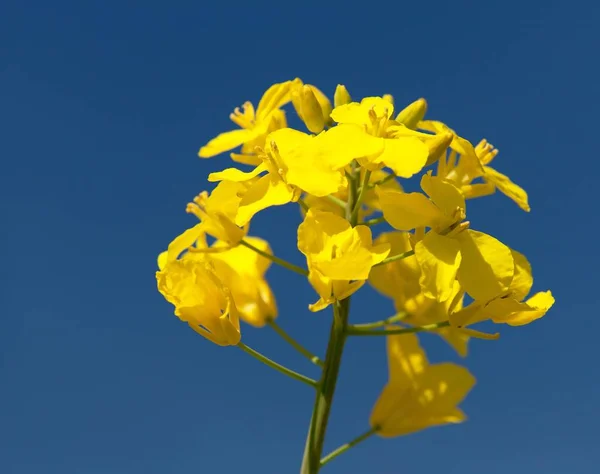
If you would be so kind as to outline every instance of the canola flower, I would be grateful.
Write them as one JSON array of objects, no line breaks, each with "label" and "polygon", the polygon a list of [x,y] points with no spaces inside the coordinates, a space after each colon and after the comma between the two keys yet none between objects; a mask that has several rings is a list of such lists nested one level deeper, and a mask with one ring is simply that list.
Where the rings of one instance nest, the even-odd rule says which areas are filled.
[{"label": "canola flower", "polygon": [[[528,297],[533,286],[532,267],[524,255],[479,229],[478,221],[468,222],[466,201],[500,191],[529,213],[528,193],[491,165],[499,151],[484,139],[475,146],[443,122],[427,118],[427,102],[421,98],[398,110],[391,94],[353,100],[346,86],[337,85],[332,101],[318,88],[297,78],[269,86],[255,108],[249,100],[229,116],[239,128],[219,134],[199,149],[201,159],[227,153],[236,164],[209,175],[208,181],[218,184],[210,191],[201,191],[185,209],[199,220],[176,237],[158,257],[157,285],[160,293],[173,305],[175,315],[203,337],[220,346],[235,346],[268,366],[316,390],[300,474],[316,474],[329,462],[371,437],[394,438],[437,426],[464,422],[466,415],[459,406],[475,384],[475,378],[466,367],[452,363],[430,363],[418,333],[435,333],[448,342],[463,358],[468,356],[470,338],[494,340],[500,336],[479,331],[471,326],[484,322],[521,326],[542,318],[555,303],[551,291],[539,291]],[[388,380],[373,407],[364,432],[328,454],[322,453],[345,343],[351,338],[378,337],[387,339]],[[289,334],[279,323],[276,299],[267,275],[272,263],[300,275],[315,292],[315,300],[302,303],[314,316],[331,318],[331,328],[327,347],[321,358]],[[255,215],[283,205],[297,206],[302,216],[294,246],[305,258],[306,266],[297,266],[275,255],[266,240],[248,234]],[[244,323],[255,328],[269,328],[320,370],[319,379],[312,379],[269,358],[243,342]],[[350,317],[350,300],[368,283],[394,303],[396,315],[357,325]],[[298,129],[289,127],[285,107],[291,107],[303,126]],[[422,192],[404,192],[403,180],[418,178]]]}]

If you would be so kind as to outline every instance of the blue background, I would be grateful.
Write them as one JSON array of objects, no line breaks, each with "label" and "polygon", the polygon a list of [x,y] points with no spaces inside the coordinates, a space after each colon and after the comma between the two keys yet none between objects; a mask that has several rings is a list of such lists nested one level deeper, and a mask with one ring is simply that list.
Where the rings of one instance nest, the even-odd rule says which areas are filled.
[{"label": "blue background", "polygon": [[[600,42],[591,20],[599,14],[597,3],[547,1],[359,2],[53,2],[4,0],[0,9],[1,238],[4,269],[1,288],[0,373],[0,471],[7,474],[52,473],[298,473],[313,395],[309,389],[268,369],[236,349],[215,347],[180,323],[155,288],[155,257],[175,235],[196,222],[184,212],[186,202],[205,187],[208,172],[229,166],[226,156],[203,162],[196,157],[199,147],[215,134],[233,128],[227,114],[246,99],[256,102],[270,84],[298,76],[331,94],[339,81],[356,97],[392,93],[400,105],[425,95],[430,105],[429,117],[444,120],[474,143],[484,136],[502,150],[494,165],[528,190],[533,211],[528,215],[501,194],[468,203],[471,223],[525,253],[534,266],[536,291],[552,289],[558,302],[545,319],[521,328],[503,327],[500,342],[473,341],[467,364],[479,381],[463,406],[470,418],[469,422],[392,440],[372,439],[328,465],[324,473],[564,473],[593,472],[597,462],[600,386],[597,368],[598,300],[597,203],[598,172],[596,117],[599,96],[596,55]],[[364,431],[372,406],[387,378],[383,340],[363,339],[349,341],[326,445],[327,451]],[[278,297],[282,325],[316,351],[323,352],[330,313],[310,314],[305,307],[317,297],[299,276],[274,267],[267,274]],[[277,255],[302,264],[294,239],[298,210],[290,206],[262,213],[253,224],[253,234],[269,238]],[[314,377],[317,372],[269,331],[243,328],[244,342]],[[367,289],[353,303],[355,323],[392,315],[392,304]],[[456,359],[450,348],[434,335],[422,337],[433,361]]]}]

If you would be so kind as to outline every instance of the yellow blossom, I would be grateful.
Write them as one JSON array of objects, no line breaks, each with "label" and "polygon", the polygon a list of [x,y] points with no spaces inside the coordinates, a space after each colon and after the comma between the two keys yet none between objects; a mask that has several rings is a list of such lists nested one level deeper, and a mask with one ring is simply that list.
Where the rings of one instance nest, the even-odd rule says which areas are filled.
[{"label": "yellow blossom", "polygon": [[272,85],[263,95],[255,112],[252,102],[244,102],[241,112],[237,107],[229,117],[240,129],[222,133],[210,141],[200,149],[199,154],[200,158],[209,158],[238,147],[242,144],[242,154],[231,153],[231,158],[235,161],[246,164],[255,165],[259,164],[261,160],[255,155],[255,148],[264,146],[267,135],[273,131],[287,126],[285,114],[280,108],[291,101],[290,90],[293,81],[287,81]]},{"label": "yellow blossom", "polygon": [[462,327],[486,320],[491,320],[496,323],[505,323],[512,326],[518,326],[527,324],[544,316],[549,309],[554,305],[555,299],[550,291],[539,292],[524,301],[531,289],[533,282],[531,266],[523,254],[511,249],[512,254],[515,265],[515,271],[513,279],[507,291],[489,300],[477,300],[463,309],[451,315],[450,320],[453,326]]},{"label": "yellow blossom", "polygon": [[379,139],[382,143],[382,151],[359,160],[362,166],[374,169],[383,166],[389,167],[399,177],[409,178],[420,171],[425,165],[429,153],[428,148],[421,139],[411,134],[407,127],[403,137],[397,135],[402,126],[391,118],[395,107],[386,99],[379,97],[364,98],[360,103],[354,102],[336,107],[331,114],[331,118],[335,121],[342,124],[352,124],[361,126],[365,135]]},{"label": "yellow blossom", "polygon": [[252,171],[245,172],[232,168],[209,175],[209,181],[230,181],[243,182],[251,180],[262,174],[266,173],[253,183],[243,195],[240,202],[235,223],[240,226],[247,224],[256,213],[271,206],[282,205],[297,200],[303,191],[318,197],[322,197],[336,192],[348,184],[343,170],[354,158],[371,154],[380,151],[381,143],[363,139],[357,126],[344,125],[334,127],[316,136],[308,135],[292,129],[277,130],[268,137],[267,147],[260,156],[263,162]]},{"label": "yellow blossom", "polygon": [[222,346],[237,344],[241,338],[238,312],[230,291],[221,281],[216,274],[214,268],[209,262],[190,259],[177,259],[178,255],[195,241],[202,224],[188,230],[174,240],[169,246],[168,250],[159,257],[159,270],[156,274],[158,291],[171,303],[175,306],[175,315],[200,334],[215,343]]},{"label": "yellow blossom", "polygon": [[[485,196],[494,193],[498,189],[517,204],[520,208],[528,212],[530,211],[527,193],[519,186],[511,181],[508,177],[488,165],[498,155],[498,150],[484,139],[480,141],[474,149],[470,147],[453,147],[447,156],[442,156],[438,163],[437,175],[453,182],[462,192],[467,199]],[[473,182],[479,178],[483,182]],[[473,153],[477,160],[473,160]]]},{"label": "yellow blossom", "polygon": [[453,423],[459,423],[465,420],[466,416],[458,406],[475,384],[475,379],[466,368],[450,363],[446,363],[430,365],[416,335],[414,334],[387,336],[387,349],[389,369],[389,380],[374,407],[369,421],[379,436],[388,438],[413,433],[430,427]]},{"label": "yellow blossom", "polygon": [[371,232],[368,227],[360,225],[353,228],[348,221],[332,213],[310,209],[303,222],[298,228],[298,248],[306,256],[309,269],[309,280],[321,298],[314,304],[309,306],[310,311],[320,311],[337,300],[345,299],[360,288],[365,282],[372,267],[386,258],[389,252],[390,244],[382,244],[373,246]]},{"label": "yellow blossom", "polygon": [[[239,318],[251,325],[257,327],[262,327],[270,320],[274,320],[277,316],[277,310],[274,296],[264,276],[271,263],[269,259],[244,246],[231,247],[228,243],[221,241],[216,241],[209,247],[206,241],[204,226],[202,223],[187,230],[173,240],[168,249],[159,256],[158,263],[161,270],[171,261],[185,262],[186,265],[208,266],[227,290],[234,302]],[[265,240],[254,237],[246,237],[245,241],[264,252],[271,254],[270,246]]]},{"label": "yellow blossom", "polygon": [[[452,313],[461,309],[463,304],[463,292],[458,281],[454,281],[449,298],[443,302],[439,302],[432,298],[428,298],[421,290],[420,280],[422,276],[422,272],[416,257],[408,257],[391,263],[373,268],[369,277],[369,283],[380,293],[393,299],[395,308],[398,313],[405,313],[401,321],[412,326],[421,326],[448,321]],[[391,247],[389,258],[412,250],[409,233],[403,232],[387,232],[382,234],[375,240],[376,244],[389,243]],[[469,337],[462,331],[454,327],[439,328],[436,333],[446,340],[462,357],[466,356]]]},{"label": "yellow blossom", "polygon": [[205,191],[196,196],[193,201],[187,205],[186,212],[193,214],[201,220],[203,231],[219,240],[221,240],[232,246],[237,245],[247,233],[248,229],[248,224],[241,228],[236,225],[235,221],[242,195],[247,190],[247,184],[230,181],[223,181],[217,185],[215,189],[209,194]]},{"label": "yellow blossom", "polygon": [[510,249],[493,237],[467,228],[469,223],[460,223],[465,217],[465,201],[460,191],[452,183],[439,177],[433,177],[430,173],[422,177],[421,187],[429,195],[429,199],[422,193],[402,193],[386,190],[378,190],[381,205],[385,218],[395,229],[407,231],[420,228],[420,234],[426,226],[431,229],[414,246],[415,255],[422,271],[420,284],[425,296],[436,299],[439,303],[451,297],[454,279],[458,279],[463,289],[474,299],[487,300],[492,299],[508,289],[514,274],[514,263]]}]

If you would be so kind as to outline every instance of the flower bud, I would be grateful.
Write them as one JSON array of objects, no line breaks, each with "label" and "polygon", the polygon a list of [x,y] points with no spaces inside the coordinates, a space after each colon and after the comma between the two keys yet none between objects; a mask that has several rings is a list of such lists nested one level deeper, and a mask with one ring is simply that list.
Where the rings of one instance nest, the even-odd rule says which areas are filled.
[{"label": "flower bud", "polygon": [[304,85],[296,89],[292,94],[292,102],[298,114],[306,125],[309,131],[313,133],[319,133],[324,129],[325,121],[323,111],[315,94],[309,85]]},{"label": "flower bud", "polygon": [[397,121],[403,124],[407,127],[413,129],[417,127],[418,122],[424,118],[427,108],[427,103],[425,99],[421,98],[412,103],[406,107],[397,115],[396,120]]},{"label": "flower bud", "polygon": [[439,133],[434,136],[430,139],[425,142],[429,150],[429,155],[425,166],[429,166],[439,160],[443,153],[445,153],[447,149],[450,145],[454,138],[454,134],[450,132],[445,133]]},{"label": "flower bud", "polygon": [[338,84],[335,91],[334,96],[334,106],[336,107],[350,103],[352,100],[350,95],[347,90],[345,86],[341,84]]}]

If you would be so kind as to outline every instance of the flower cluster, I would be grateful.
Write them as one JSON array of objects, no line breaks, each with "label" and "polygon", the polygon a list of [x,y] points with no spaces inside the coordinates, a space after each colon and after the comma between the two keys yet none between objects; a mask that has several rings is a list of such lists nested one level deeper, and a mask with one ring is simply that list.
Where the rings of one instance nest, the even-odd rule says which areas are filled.
[{"label": "flower cluster", "polygon": [[[317,405],[331,403],[331,377],[336,378],[342,348],[347,336],[387,336],[389,379],[373,409],[368,434],[390,437],[411,433],[432,426],[463,421],[466,415],[457,407],[476,381],[466,368],[452,363],[430,364],[415,332],[434,332],[444,338],[461,356],[466,356],[470,337],[493,339],[499,337],[470,327],[484,321],[520,326],[541,318],[555,302],[550,290],[528,297],[533,283],[531,267],[525,256],[494,237],[473,228],[467,219],[467,200],[501,192],[526,211],[530,210],[526,192],[490,165],[499,152],[484,139],[474,146],[442,122],[426,119],[427,103],[421,98],[398,111],[390,94],[353,101],[344,85],[337,85],[332,103],[320,89],[297,78],[268,87],[256,108],[248,101],[229,116],[239,128],[219,135],[200,148],[199,157],[208,158],[227,152],[236,165],[208,175],[208,181],[218,183],[211,192],[203,191],[188,204],[186,211],[196,216],[200,222],[174,239],[158,259],[157,288],[175,308],[175,314],[203,336],[220,346],[237,345],[280,371],[310,383],[320,391],[313,416],[302,473],[314,473],[334,455],[320,460],[328,410]],[[314,356],[275,324],[277,313],[275,298],[264,276],[272,261],[303,275],[316,292],[316,301],[307,307],[314,313],[333,306],[334,319],[326,360]],[[304,217],[297,231],[297,248],[306,258],[306,268],[300,268],[274,256],[266,240],[248,235],[250,223],[257,212],[294,202]],[[294,347],[324,369],[319,381],[310,380],[264,357],[241,342],[240,320],[256,327],[271,326]],[[394,303],[397,315],[368,324],[350,324],[347,301],[367,282]],[[304,131],[288,127],[285,108],[291,105],[305,127]],[[401,180],[420,175],[420,192],[404,192]],[[389,225],[374,238],[372,230]]]}]

